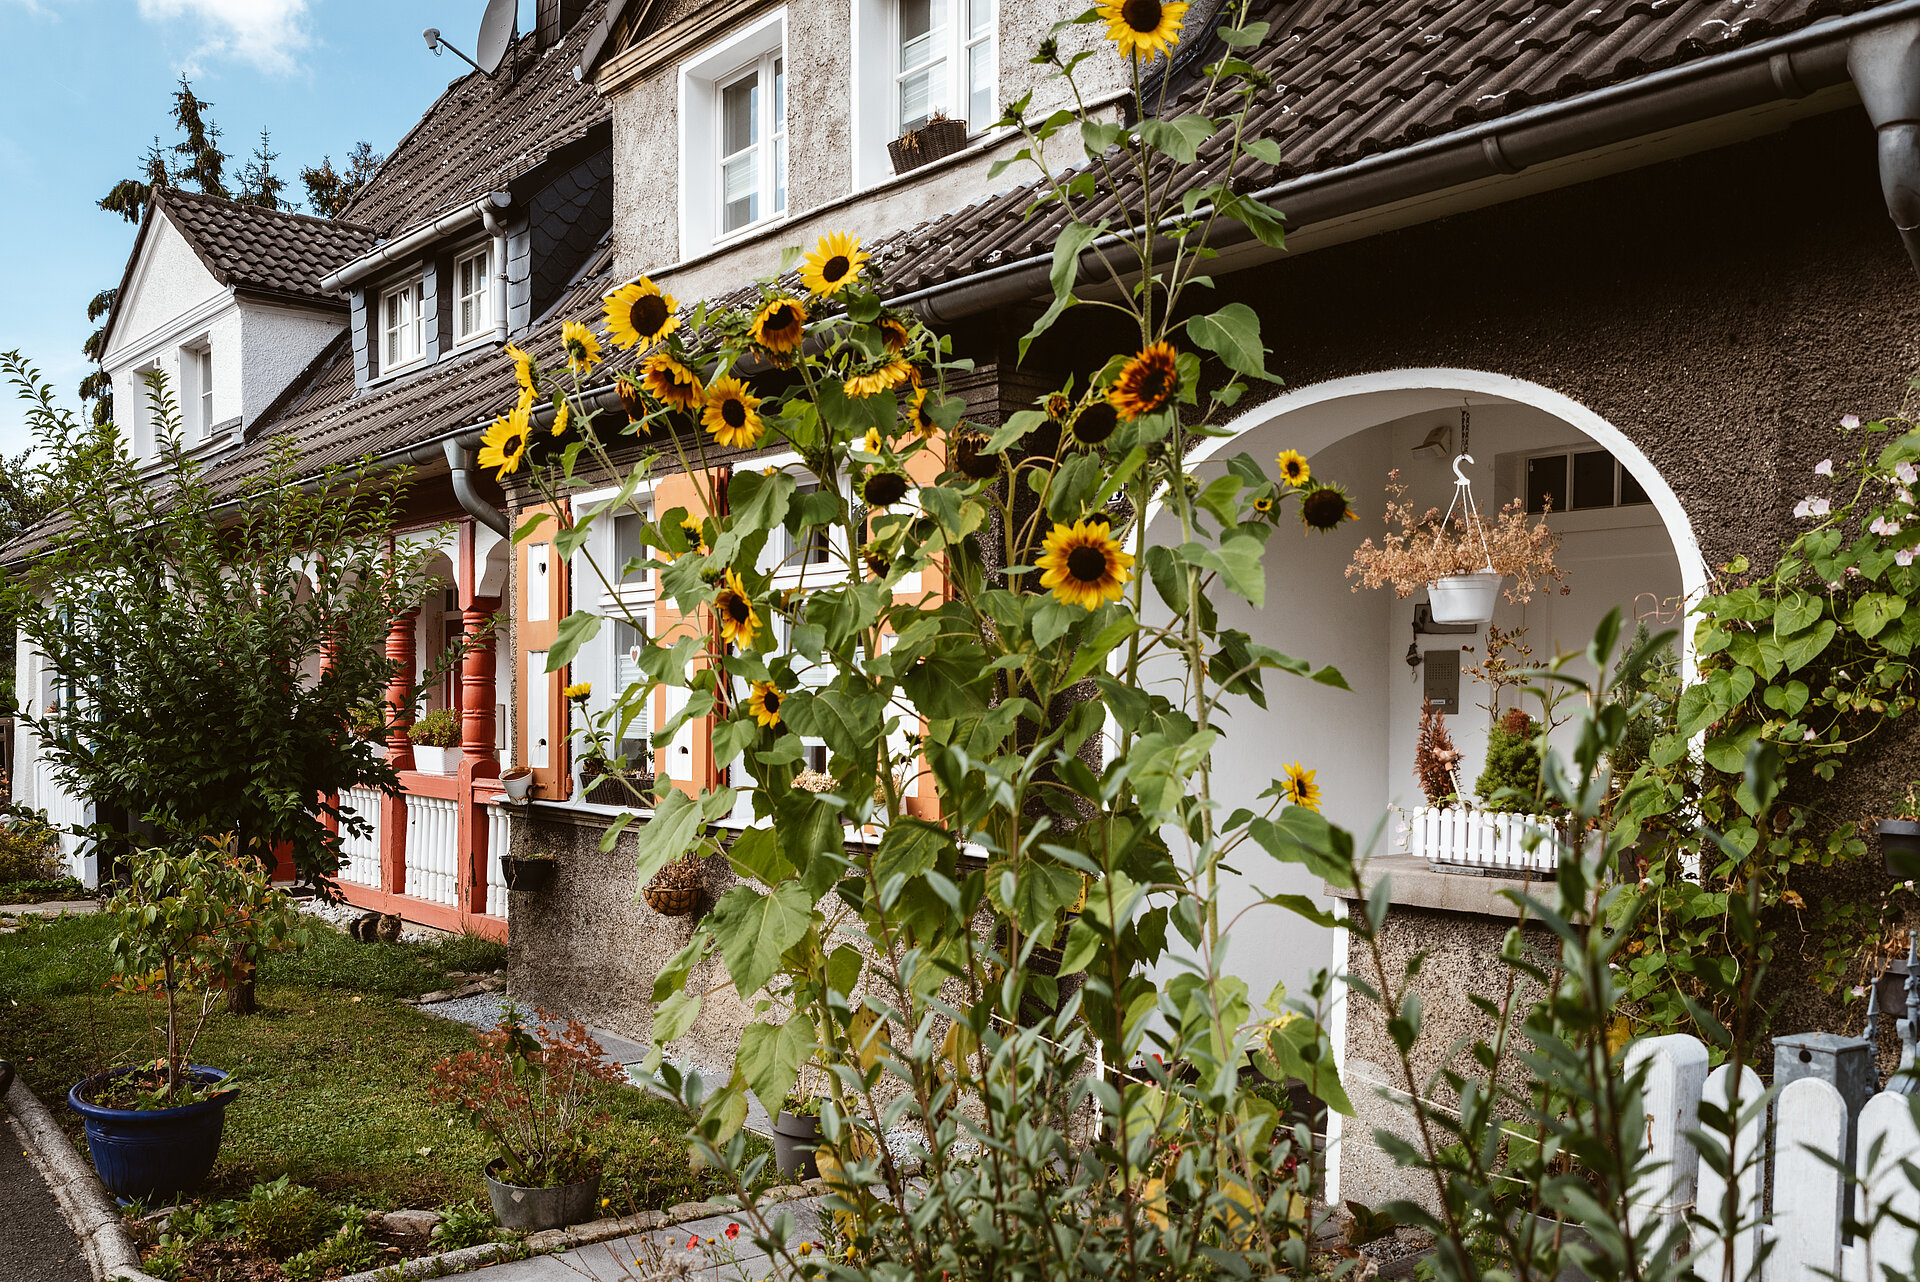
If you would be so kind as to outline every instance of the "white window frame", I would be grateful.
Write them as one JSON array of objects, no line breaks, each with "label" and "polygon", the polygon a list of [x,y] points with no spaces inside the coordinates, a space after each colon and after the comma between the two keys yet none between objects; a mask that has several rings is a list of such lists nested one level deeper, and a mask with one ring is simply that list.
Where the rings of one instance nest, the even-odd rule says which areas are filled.
[{"label": "white window frame", "polygon": [[122,388],[115,386],[116,409],[115,417],[130,424],[125,445],[136,460],[145,461],[155,456],[159,451],[158,429],[145,376],[160,370],[159,360],[149,360],[128,370],[129,385],[125,391],[126,406],[121,405]]},{"label": "white window frame", "polygon": [[[739,31],[682,63],[679,70],[679,116],[681,123],[679,169],[681,258],[692,258],[716,246],[783,223],[790,215],[790,198],[778,210],[771,208],[778,194],[786,192],[784,144],[787,128],[774,128],[773,64],[779,60],[790,72],[784,7],[742,27]],[[721,92],[750,71],[759,72],[764,90],[760,94],[760,191],[763,202],[758,219],[735,229],[724,229]]]},{"label": "white window frame", "polygon": [[[886,145],[905,132],[900,108],[900,87],[907,74],[900,69],[902,0],[852,0],[854,64],[851,91],[854,189],[864,189],[896,178]],[[977,137],[993,130],[999,117],[999,0],[948,0],[947,38],[941,43],[939,56],[948,69],[944,100],[932,103],[951,118],[967,120],[970,136]],[[967,109],[971,99],[970,57],[974,49],[985,49],[992,91],[978,120]],[[976,38],[968,21],[976,4],[988,6],[988,18],[983,34]]]},{"label": "white window frame", "polygon": [[[498,266],[492,262],[493,243],[489,241],[455,256],[450,279],[450,290],[455,348],[490,337],[500,329],[500,323],[495,313],[497,303],[493,278]],[[464,288],[463,277],[468,266],[478,263],[470,291]],[[473,305],[475,323],[470,326],[463,324],[466,304]]]},{"label": "white window frame", "polygon": [[[424,277],[418,275],[380,291],[378,321],[380,373],[384,375],[417,365],[426,359],[427,347],[425,330]],[[411,299],[411,316],[402,315],[397,324],[390,317],[390,303],[397,300],[405,307],[407,299]],[[411,348],[405,346],[410,330]],[[396,346],[396,337],[403,341]]]},{"label": "white window frame", "polygon": [[[617,643],[620,623],[631,613],[648,636],[654,636],[659,571],[650,569],[608,588],[585,560],[590,554],[610,579],[618,579],[622,564],[619,558],[618,520],[636,515],[651,521],[655,511],[650,488],[641,488],[628,504],[596,516],[586,542],[573,556],[571,580],[581,600],[590,602],[608,622],[575,656],[575,679],[591,681],[592,689],[584,714],[589,719],[607,711],[624,688],[620,673],[623,656]],[[609,487],[573,496],[576,510],[587,510],[616,496],[619,490]],[[629,729],[629,738],[649,739],[654,723],[652,702]],[[656,767],[667,755],[667,749],[648,749]]]},{"label": "white window frame", "polygon": [[178,352],[184,437],[188,446],[211,440],[215,423],[214,398],[213,356],[210,342],[204,336],[181,346]]}]

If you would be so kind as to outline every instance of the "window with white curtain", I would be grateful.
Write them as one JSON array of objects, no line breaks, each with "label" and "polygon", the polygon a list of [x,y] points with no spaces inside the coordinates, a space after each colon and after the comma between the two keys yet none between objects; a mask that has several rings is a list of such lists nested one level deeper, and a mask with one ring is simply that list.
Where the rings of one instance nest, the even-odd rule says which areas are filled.
[{"label": "window with white curtain", "polygon": [[988,128],[998,116],[995,104],[995,0],[895,0],[895,131],[900,134],[924,126],[935,112],[966,122],[974,133]]},{"label": "window with white curtain", "polygon": [[455,338],[458,343],[488,332],[494,328],[491,312],[491,246],[484,246],[478,250],[456,260],[454,274],[454,304]]},{"label": "window with white curtain", "polygon": [[383,346],[382,372],[389,372],[419,361],[425,354],[423,281],[417,278],[383,292],[381,298],[381,310],[384,339]]},{"label": "window with white curtain", "polygon": [[731,233],[784,212],[786,204],[786,126],[784,56],[769,51],[739,73],[719,84],[719,169],[721,234]]}]

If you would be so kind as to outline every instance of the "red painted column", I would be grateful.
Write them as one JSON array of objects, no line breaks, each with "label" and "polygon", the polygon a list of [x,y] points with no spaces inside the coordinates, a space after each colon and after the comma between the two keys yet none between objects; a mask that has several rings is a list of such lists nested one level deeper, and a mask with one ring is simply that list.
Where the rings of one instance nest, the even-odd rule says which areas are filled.
[{"label": "red painted column", "polygon": [[[403,612],[394,619],[386,643],[386,656],[397,665],[386,692],[389,720],[388,761],[398,771],[414,770],[411,740],[406,735],[413,718],[411,695],[415,657],[415,622],[419,612],[417,608]],[[408,813],[404,795],[383,795],[381,805],[382,888],[393,895],[405,893],[405,854]]]},{"label": "red painted column", "polygon": [[486,866],[491,815],[474,789],[475,780],[498,778],[499,766],[495,751],[495,645],[491,630],[499,598],[475,597],[464,608],[465,639],[469,645],[461,661],[460,694],[462,755],[456,770],[458,785],[458,848],[461,853],[461,902],[468,912],[483,914],[487,911]]}]

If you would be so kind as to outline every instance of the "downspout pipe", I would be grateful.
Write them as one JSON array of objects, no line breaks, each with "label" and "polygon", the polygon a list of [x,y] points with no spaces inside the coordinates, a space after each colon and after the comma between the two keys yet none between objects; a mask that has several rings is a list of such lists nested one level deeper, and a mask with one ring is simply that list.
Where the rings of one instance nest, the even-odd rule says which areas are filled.
[{"label": "downspout pipe", "polygon": [[481,523],[503,537],[511,539],[514,530],[506,515],[480,495],[474,484],[473,476],[476,442],[471,436],[465,434],[446,440],[443,445],[444,455],[449,468],[452,488],[461,508]]},{"label": "downspout pipe", "polygon": [[507,209],[512,203],[510,193],[496,190],[402,236],[384,243],[346,264],[320,280],[321,291],[331,293],[348,289],[394,263],[414,258],[429,246],[475,222],[483,222],[495,211]]},{"label": "downspout pipe", "polygon": [[1879,167],[1884,201],[1916,269],[1920,272],[1920,16],[1856,35],[1849,44],[1847,68],[1877,134]]},{"label": "downspout pipe", "polygon": [[[1292,230],[1497,176],[1711,117],[1802,97],[1847,81],[1853,47],[1897,43],[1910,76],[1914,43],[1878,35],[1920,21],[1920,0],[1896,0],[1869,10],[1818,22],[1797,31],[1552,103],[1543,104],[1328,170],[1279,181],[1251,194],[1281,210]],[[1027,302],[1050,292],[1051,251],[888,299],[892,305],[914,307],[931,324],[946,324],[1000,306]],[[1910,149],[1920,111],[1911,101],[1889,109],[1888,125],[1898,125],[1894,139]],[[1100,271],[1100,253],[1121,244],[1121,237],[1108,233],[1082,251],[1082,278]],[[1902,180],[1902,201],[1911,201],[1912,218],[1895,213],[1896,223],[1920,226],[1920,179]],[[1210,241],[1215,250],[1233,247],[1251,240],[1243,226],[1228,222]],[[1882,126],[1883,171],[1889,146],[1886,126]]]}]

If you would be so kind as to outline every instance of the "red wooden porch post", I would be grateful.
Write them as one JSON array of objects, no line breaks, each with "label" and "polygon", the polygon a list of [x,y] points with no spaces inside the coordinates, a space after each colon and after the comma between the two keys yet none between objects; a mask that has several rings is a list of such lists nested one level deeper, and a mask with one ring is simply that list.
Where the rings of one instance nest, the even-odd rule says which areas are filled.
[{"label": "red wooden porch post", "polygon": [[457,766],[458,800],[457,837],[462,869],[462,904],[473,914],[487,913],[487,865],[490,815],[473,788],[475,780],[498,778],[499,766],[495,751],[495,645],[491,629],[499,598],[474,596],[464,607],[465,636],[470,644],[462,659],[460,690],[462,756]]},{"label": "red wooden porch post", "polygon": [[[388,762],[398,771],[414,770],[411,740],[406,735],[412,720],[411,690],[415,657],[415,621],[419,612],[417,607],[403,612],[394,618],[386,643],[386,655],[397,665],[386,694],[391,728],[388,743]],[[404,894],[406,884],[405,850],[408,814],[405,796],[383,796],[381,802],[382,888],[392,894]]]}]

